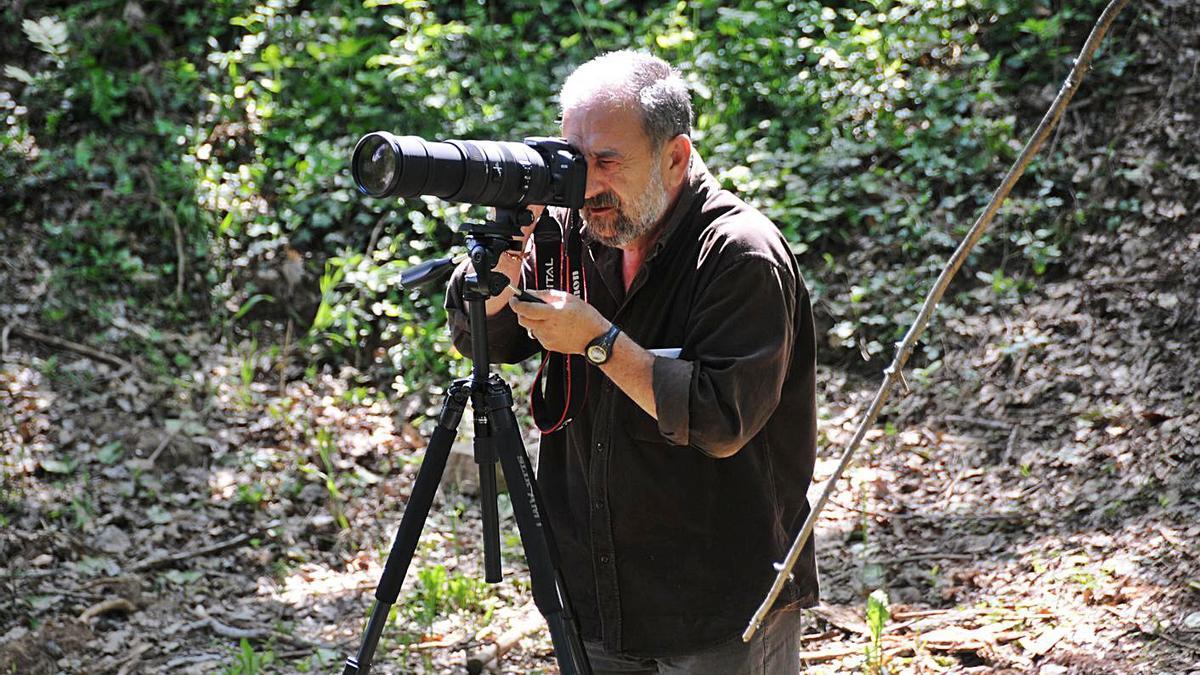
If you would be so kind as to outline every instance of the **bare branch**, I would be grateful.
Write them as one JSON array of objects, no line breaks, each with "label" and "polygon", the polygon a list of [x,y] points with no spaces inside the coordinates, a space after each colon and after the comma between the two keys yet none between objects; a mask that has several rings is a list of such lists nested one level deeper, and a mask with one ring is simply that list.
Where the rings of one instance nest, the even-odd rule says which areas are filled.
[{"label": "bare branch", "polygon": [[140,562],[135,564],[128,569],[133,572],[138,572],[167,566],[190,559],[219,553],[232,549],[268,533],[270,529],[277,527],[279,523],[274,522],[264,527],[239,535],[228,540],[190,551],[185,551]]},{"label": "bare branch", "polygon": [[[133,364],[117,356],[102,352],[86,345],[43,333],[20,325],[11,325],[11,333],[24,338],[62,349],[69,350],[96,360],[104,362],[117,367],[122,370],[133,370]],[[8,326],[4,334],[9,332]]]}]

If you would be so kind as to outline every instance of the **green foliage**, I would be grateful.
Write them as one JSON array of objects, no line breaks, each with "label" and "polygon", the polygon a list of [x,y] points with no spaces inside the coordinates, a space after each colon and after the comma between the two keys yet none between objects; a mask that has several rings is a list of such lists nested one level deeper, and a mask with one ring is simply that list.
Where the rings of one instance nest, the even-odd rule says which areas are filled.
[{"label": "green foliage", "polygon": [[[719,83],[719,89],[697,85],[697,141],[721,179],[767,213],[787,233],[798,253],[824,250],[858,252],[873,256],[816,277],[867,290],[851,296],[824,298],[836,320],[832,340],[872,356],[884,351],[883,344],[899,338],[912,320],[926,290],[1014,157],[1030,127],[1019,123],[1017,96],[1063,80],[1068,60],[1103,2],[1052,14],[1048,3],[998,1],[979,3],[939,0],[921,3],[862,2],[829,7],[819,2],[791,3],[793,21],[780,21],[784,3],[760,3],[736,9],[713,3],[690,3],[673,8],[678,31],[656,36],[656,45],[700,82]],[[1062,174],[1039,163],[1034,194],[1019,191],[1007,207],[1026,223],[1041,223],[1033,237],[1020,230],[1012,235],[1017,257],[1008,267],[1041,275],[1060,254],[1058,244],[1073,224],[1063,216]],[[1007,41],[982,39],[995,33],[1024,36]],[[1030,22],[1030,17],[1046,16],[1046,26]]]},{"label": "green foliage", "polygon": [[[195,81],[175,76],[185,49],[177,48],[170,34],[183,30],[170,22],[196,12],[198,7],[177,15],[168,8],[159,8],[139,26],[121,16],[122,3],[86,2],[63,7],[60,14],[24,19],[6,11],[0,21],[5,58],[20,61],[4,67],[9,80],[0,80],[0,108],[6,121],[0,132],[0,172],[9,177],[0,191],[0,216],[22,226],[14,234],[34,243],[33,252],[50,263],[46,295],[35,319],[48,326],[61,326],[68,335],[112,343],[133,340],[121,348],[144,353],[151,364],[169,370],[172,364],[153,334],[137,337],[113,326],[125,318],[163,325],[179,320],[193,298],[185,292],[177,294],[174,281],[180,263],[193,272],[200,252],[196,237],[207,216],[195,203],[190,175],[179,166],[177,141],[195,99]],[[24,31],[10,30],[19,22]]]},{"label": "green foliage", "polygon": [[891,618],[887,593],[881,589],[877,589],[869,595],[867,604],[866,619],[871,636],[871,642],[866,648],[866,671],[872,673],[882,673],[886,664],[886,659],[882,647],[882,634],[887,623]]},{"label": "green foliage", "polygon": [[349,529],[349,523],[344,513],[343,503],[344,499],[339,487],[339,474],[333,459],[337,451],[331,432],[327,429],[321,428],[316,431],[315,438],[315,443],[318,456],[321,461],[322,469],[308,463],[302,464],[300,468],[304,473],[314,475],[321,479],[329,496],[329,506],[331,515],[340,528],[344,530]]},{"label": "green foliage", "polygon": [[[355,140],[378,128],[430,138],[510,139],[556,133],[556,88],[575,65],[605,50],[628,47],[652,50],[682,67],[694,92],[696,144],[719,179],[773,218],[800,253],[838,341],[871,357],[903,331],[944,259],[982,205],[1041,109],[1021,102],[1060,82],[1102,0],[1060,6],[1047,0],[929,0],[925,2],[780,0],[679,2],[657,5],[621,0],[548,0],[448,5],[416,0],[269,0],[130,4],[95,0],[0,17],[6,63],[0,99],[0,174],[17,177],[3,187],[0,216],[35,224],[30,239],[53,266],[39,320],[86,335],[129,313],[155,326],[196,316],[241,332],[293,322],[309,365],[332,361],[373,368],[405,393],[464,370],[448,343],[440,293],[401,289],[398,274],[407,265],[446,253],[455,243],[454,228],[483,211],[433,200],[368,200],[355,193],[346,167]],[[970,263],[1007,294],[1024,290],[1021,279],[1050,272],[1075,227],[1096,215],[1064,204],[1071,191],[1065,154],[1039,160],[1007,210],[1016,226],[991,238],[1004,254]],[[120,336],[164,372],[182,368],[154,338]],[[1133,55],[1108,49],[1096,63],[1097,80],[1125,72]],[[286,286],[271,281],[280,264],[295,260],[303,272]],[[853,289],[848,295],[822,296],[825,285]],[[1136,202],[1121,201],[1114,209],[1136,213]]]},{"label": "green foliage", "polygon": [[260,508],[265,506],[269,500],[270,496],[268,488],[260,483],[254,483],[252,484],[242,484],[238,486],[236,496],[237,502],[243,505],[253,508]]},{"label": "green foliage", "polygon": [[276,659],[275,654],[269,649],[261,653],[257,652],[246,638],[242,638],[239,645],[239,649],[233,662],[224,669],[224,675],[258,675],[265,672],[269,672],[268,667],[274,663]]},{"label": "green foliage", "polygon": [[450,612],[463,611],[489,613],[490,603],[485,602],[491,593],[481,580],[458,573],[448,574],[444,565],[438,564],[417,570],[417,583],[410,600],[405,604],[405,608],[411,619],[418,622],[427,629],[438,619]]}]

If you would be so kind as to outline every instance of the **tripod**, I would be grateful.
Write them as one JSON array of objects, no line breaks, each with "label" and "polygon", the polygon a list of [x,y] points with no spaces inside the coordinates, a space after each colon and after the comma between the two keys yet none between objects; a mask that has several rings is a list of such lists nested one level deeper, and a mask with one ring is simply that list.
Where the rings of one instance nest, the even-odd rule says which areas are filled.
[{"label": "tripod", "polygon": [[[367,675],[391,607],[395,604],[445,467],[466,404],[469,399],[474,413],[474,460],[479,465],[485,552],[485,580],[490,583],[501,582],[501,571],[496,472],[497,460],[503,470],[529,567],[534,603],[546,620],[561,672],[565,675],[590,675],[591,671],[567,596],[549,523],[544,519],[541,498],[513,410],[511,388],[500,376],[489,371],[485,301],[499,294],[508,283],[508,277],[493,270],[501,254],[512,247],[517,224],[529,224],[527,210],[497,209],[496,221],[465,227],[469,254],[475,273],[467,276],[463,296],[468,306],[473,362],[471,377],[454,381],[448,391],[375,594],[376,599],[357,656],[348,658],[342,675]],[[451,266],[447,259],[421,265],[423,278],[411,280],[414,285]]]}]

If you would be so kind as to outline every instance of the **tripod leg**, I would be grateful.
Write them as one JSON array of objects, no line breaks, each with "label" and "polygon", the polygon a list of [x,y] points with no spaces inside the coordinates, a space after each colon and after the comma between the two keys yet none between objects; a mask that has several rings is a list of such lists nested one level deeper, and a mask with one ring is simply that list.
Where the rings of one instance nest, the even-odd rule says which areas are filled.
[{"label": "tripod leg", "polygon": [[438,425],[433,432],[375,594],[376,599],[358,654],[347,661],[342,675],[365,675],[369,672],[374,653],[392,605],[396,602],[442,476],[471,387],[468,381],[455,381],[447,394]]},{"label": "tripod leg", "polygon": [[502,579],[499,530],[498,495],[496,468],[498,459],[496,447],[497,439],[487,416],[477,412],[486,410],[486,397],[483,388],[476,386],[473,392],[472,401],[473,410],[477,411],[474,426],[474,457],[479,473],[482,526],[484,542],[485,581],[489,583],[499,583]]},{"label": "tripod leg", "polygon": [[591,675],[591,670],[568,599],[565,585],[562,580],[549,522],[544,520],[540,494],[535,481],[532,465],[525,450],[512,407],[511,391],[503,381],[496,377],[489,381],[487,415],[496,440],[500,462],[506,479],[514,512],[530,569],[532,591],[535,604],[546,620],[561,672],[565,675]]}]

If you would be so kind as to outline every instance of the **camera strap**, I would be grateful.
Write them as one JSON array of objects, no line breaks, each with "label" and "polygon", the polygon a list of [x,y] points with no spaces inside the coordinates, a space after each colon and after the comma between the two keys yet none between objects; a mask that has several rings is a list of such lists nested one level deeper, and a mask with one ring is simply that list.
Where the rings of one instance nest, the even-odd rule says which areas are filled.
[{"label": "camera strap", "polygon": [[[576,210],[569,211],[565,230],[546,209],[534,229],[534,273],[533,287],[542,290],[559,290],[572,293],[584,301],[588,300],[586,274],[583,268],[583,247],[580,218]],[[586,362],[582,356],[543,351],[543,357],[532,387],[530,405],[534,420],[541,433],[548,434],[555,432],[570,424],[586,398]]]}]

